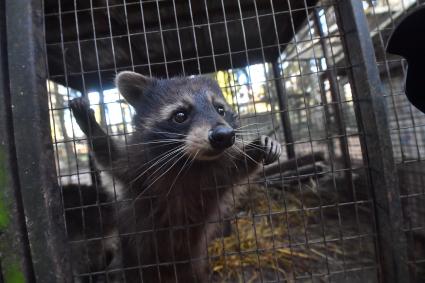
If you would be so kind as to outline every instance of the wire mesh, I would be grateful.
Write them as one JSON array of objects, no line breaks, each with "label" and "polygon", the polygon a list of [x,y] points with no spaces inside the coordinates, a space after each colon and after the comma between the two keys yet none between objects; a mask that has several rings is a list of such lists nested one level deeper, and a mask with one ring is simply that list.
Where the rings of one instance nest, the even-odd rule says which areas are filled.
[{"label": "wire mesh", "polygon": [[[113,79],[119,71],[130,70],[157,77],[204,75],[217,80],[227,101],[238,114],[241,124],[250,133],[244,136],[245,142],[256,138],[260,133],[274,136],[282,143],[283,154],[278,163],[263,167],[255,174],[230,188],[233,211],[216,219],[220,227],[215,238],[205,247],[208,264],[208,281],[216,282],[380,282],[380,269],[374,205],[365,152],[361,145],[362,135],[357,124],[355,108],[357,102],[348,75],[349,65],[341,43],[343,35],[335,14],[336,0],[310,1],[238,0],[230,1],[171,1],[101,0],[79,1],[45,0],[46,40],[49,74],[48,83],[52,130],[59,183],[61,187],[68,240],[73,253],[75,282],[125,282],[125,268],[112,267],[111,262],[120,260],[114,251],[119,250],[120,238],[126,237],[106,224],[117,215],[117,203],[131,203],[121,197],[126,188],[106,171],[97,168],[90,154],[92,143],[79,128],[67,104],[73,99],[82,96],[87,97],[99,123],[113,139],[125,144],[135,129],[132,123],[133,109],[124,100],[113,85]],[[415,212],[423,195],[420,168],[404,161],[422,159],[420,116],[405,102],[389,104],[394,146],[400,170],[402,184],[408,184],[402,196],[406,211]],[[388,73],[397,67],[401,79],[406,67],[400,61],[377,56],[384,80],[390,91],[389,101],[404,100],[400,84]],[[393,13],[376,13],[384,1],[363,2],[372,26],[394,17]],[[416,239],[422,217],[410,215],[406,233]],[[136,266],[137,272],[167,264],[175,268],[179,263],[175,258],[165,262],[157,262],[155,266]],[[412,266],[419,268],[424,256],[412,255]],[[380,29],[371,33],[383,45]],[[224,188],[213,186],[202,190],[220,190]],[[189,258],[189,263],[194,266],[199,259]],[[187,239],[188,250],[196,245]],[[191,227],[172,227],[170,229],[187,229]]]},{"label": "wire mesh", "polygon": [[403,229],[408,240],[408,264],[411,274],[411,282],[422,282],[425,275],[424,262],[425,257],[424,238],[423,188],[423,168],[422,164],[424,159],[424,122],[425,116],[408,101],[404,93],[404,82],[407,70],[407,63],[399,57],[390,55],[385,53],[385,47],[391,32],[397,23],[408,13],[423,3],[423,1],[410,0],[398,1],[385,0],[387,1],[375,1],[364,3],[364,8],[369,20],[369,26],[375,47],[375,51],[382,81],[386,90],[386,101],[394,153],[398,170],[404,219]]}]

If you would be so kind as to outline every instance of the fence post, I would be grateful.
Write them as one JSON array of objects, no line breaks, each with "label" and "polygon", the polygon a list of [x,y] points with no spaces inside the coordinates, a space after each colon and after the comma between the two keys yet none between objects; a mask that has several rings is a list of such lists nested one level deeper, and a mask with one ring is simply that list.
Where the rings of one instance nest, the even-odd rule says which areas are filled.
[{"label": "fence post", "polygon": [[17,174],[16,159],[14,148],[13,135],[13,130],[10,99],[8,70],[7,49],[5,4],[3,0],[0,3],[0,282],[24,281],[31,282],[35,281],[32,265],[29,244],[25,222],[25,217],[23,212],[22,201],[19,188],[19,182]]},{"label": "fence post", "polygon": [[55,168],[50,126],[46,80],[46,58],[44,30],[43,5],[41,0],[5,0],[8,71],[8,86],[10,94],[11,123],[13,124],[13,133],[14,153],[16,157],[16,172],[25,216],[34,274],[36,282],[73,282],[72,273],[65,239],[63,211]]},{"label": "fence post", "polygon": [[406,239],[402,229],[402,213],[396,166],[394,161],[386,110],[383,96],[384,92],[377,67],[373,44],[371,39],[366,16],[363,10],[362,1],[356,0],[338,0],[336,7],[337,21],[342,37],[344,51],[347,56],[347,61],[350,67],[349,72],[350,80],[356,107],[356,114],[360,130],[363,135],[362,150],[369,169],[369,174],[372,185],[376,218],[377,236],[381,274],[381,282],[391,283],[400,282],[410,282],[407,261],[407,250]]},{"label": "fence post", "polygon": [[288,103],[287,94],[283,84],[282,76],[280,74],[280,64],[276,58],[276,61],[272,63],[273,73],[273,78],[276,88],[276,92],[278,100],[280,113],[281,123],[282,128],[284,135],[286,145],[286,150],[288,159],[295,158],[295,150],[294,141],[292,133],[290,120]]}]

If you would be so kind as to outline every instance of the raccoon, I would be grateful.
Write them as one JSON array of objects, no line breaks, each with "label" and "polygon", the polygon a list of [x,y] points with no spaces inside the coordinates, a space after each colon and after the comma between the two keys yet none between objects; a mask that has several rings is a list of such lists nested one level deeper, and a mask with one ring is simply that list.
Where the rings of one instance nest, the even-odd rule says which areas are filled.
[{"label": "raccoon", "polygon": [[[117,248],[113,237],[103,237],[106,235],[112,235],[114,231],[114,223],[115,211],[112,199],[108,193],[99,186],[78,185],[70,184],[62,187],[62,192],[64,203],[66,225],[71,254],[73,258],[74,274],[75,282],[105,282],[106,278],[104,272],[106,267],[111,263]],[[112,278],[111,274],[108,278]],[[90,241],[85,240],[90,238]]]},{"label": "raccoon", "polygon": [[264,135],[246,145],[238,138],[239,127],[237,116],[225,99],[216,81],[203,76],[160,79],[149,77],[133,72],[126,71],[118,74],[115,82],[120,93],[135,110],[133,120],[135,131],[129,137],[126,145],[119,144],[106,134],[96,121],[87,101],[82,98],[75,99],[69,103],[74,116],[82,131],[90,138],[95,160],[100,168],[111,175],[122,190],[117,225],[120,242],[120,253],[108,268],[124,270],[121,280],[128,282],[206,282],[209,276],[207,249],[208,242],[212,239],[219,223],[232,205],[232,186],[253,174],[262,163],[267,164],[277,161],[281,152],[280,143]]}]

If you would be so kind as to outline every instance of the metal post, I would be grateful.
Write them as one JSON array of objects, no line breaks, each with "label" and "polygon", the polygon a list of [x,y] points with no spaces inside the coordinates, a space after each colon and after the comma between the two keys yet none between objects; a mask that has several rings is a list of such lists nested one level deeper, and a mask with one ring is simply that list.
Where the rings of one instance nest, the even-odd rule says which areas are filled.
[{"label": "metal post", "polygon": [[72,275],[67,246],[65,240],[63,211],[60,195],[60,190],[57,183],[49,119],[48,100],[46,85],[46,70],[43,9],[41,0],[5,0],[8,65],[10,100],[12,115],[10,123],[13,124],[13,139],[16,158],[16,168],[19,180],[19,185],[26,222],[35,278],[37,282],[72,282]]},{"label": "metal post", "polygon": [[381,282],[409,282],[409,274],[407,264],[407,252],[406,239],[402,229],[402,214],[396,166],[394,161],[387,117],[383,96],[384,92],[376,63],[373,44],[371,39],[367,20],[362,7],[362,1],[354,0],[340,0],[336,6],[337,19],[339,28],[342,35],[345,54],[351,67],[349,72],[356,108],[356,114],[363,137],[362,150],[369,169],[369,174],[372,185],[375,207],[376,220],[381,271]]},{"label": "metal post", "polygon": [[286,92],[282,84],[280,73],[279,62],[272,62],[273,72],[273,78],[275,82],[278,101],[279,105],[281,122],[283,128],[286,146],[287,156],[289,160],[295,157],[294,141],[293,138],[291,127],[288,105]]},{"label": "metal post", "polygon": [[22,197],[20,193],[19,182],[17,172],[16,159],[14,145],[11,102],[10,101],[7,50],[6,25],[6,18],[4,0],[0,4],[0,262],[1,266],[0,275],[0,282],[12,282],[13,278],[24,280],[31,282],[35,281],[34,272],[32,265],[30,250],[25,221],[25,217],[22,205]]},{"label": "metal post", "polygon": [[[323,104],[324,110],[324,114],[326,118],[325,124],[327,131],[327,135],[333,134],[331,132],[332,127],[331,118],[331,114],[329,104],[326,95],[326,91],[324,82],[325,82],[326,77],[323,73],[323,75],[319,75],[318,80],[319,78],[319,84],[321,100]],[[335,160],[335,147],[334,143],[331,139],[328,144],[330,148],[329,151],[330,156],[329,157],[331,161]]]},{"label": "metal post", "polygon": [[[335,117],[335,122],[337,126],[337,132],[340,136],[339,140],[340,144],[340,148],[345,168],[351,168],[350,159],[350,155],[349,153],[344,124],[343,117],[341,109],[341,102],[338,83],[337,77],[334,68],[329,67],[333,65],[330,59],[332,57],[326,45],[325,39],[325,35],[320,20],[317,9],[315,9],[313,15],[315,25],[319,34],[319,39],[323,52],[327,67],[325,74],[329,82],[330,88],[331,98],[332,96],[331,106],[333,109]],[[329,113],[327,110],[325,114]]]}]

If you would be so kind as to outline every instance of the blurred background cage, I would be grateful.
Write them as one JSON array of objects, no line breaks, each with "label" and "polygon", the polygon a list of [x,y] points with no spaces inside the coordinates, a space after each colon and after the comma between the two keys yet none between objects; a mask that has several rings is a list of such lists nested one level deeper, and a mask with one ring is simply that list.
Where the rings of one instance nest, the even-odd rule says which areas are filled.
[{"label": "blurred background cage", "polygon": [[[68,106],[69,101],[79,96],[87,96],[98,121],[109,135],[124,142],[133,129],[132,122],[133,109],[124,101],[112,83],[117,72],[127,70],[158,77],[205,75],[217,80],[226,99],[238,114],[242,125],[249,131],[248,140],[262,133],[274,136],[282,143],[283,155],[279,162],[263,169],[247,183],[237,185],[249,187],[248,194],[243,196],[230,218],[222,221],[227,226],[208,247],[210,282],[425,282],[425,170],[422,164],[425,153],[425,116],[409,104],[404,94],[403,85],[407,67],[405,61],[385,53],[385,46],[392,29],[405,14],[421,4],[420,0],[111,0],[7,0],[1,2],[0,13],[1,60],[0,145],[0,243],[2,276],[0,282],[97,282],[95,276],[108,271],[91,270],[83,274],[72,273],[72,245],[86,244],[106,235],[91,234],[83,221],[91,209],[101,211],[103,203],[86,207],[83,196],[79,204],[67,204],[62,190],[65,185],[96,186],[102,174],[93,164],[88,140],[80,130]],[[68,230],[71,216],[78,219],[81,230],[78,235]]]}]

